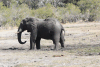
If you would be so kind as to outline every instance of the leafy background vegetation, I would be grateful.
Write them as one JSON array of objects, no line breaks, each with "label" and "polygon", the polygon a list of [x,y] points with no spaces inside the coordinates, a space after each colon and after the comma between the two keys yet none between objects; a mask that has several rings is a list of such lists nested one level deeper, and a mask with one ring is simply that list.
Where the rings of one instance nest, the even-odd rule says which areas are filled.
[{"label": "leafy background vegetation", "polygon": [[86,22],[95,21],[100,21],[100,0],[0,0],[0,25],[3,26],[9,26],[13,27],[15,26],[19,26],[20,22],[23,18],[30,17],[34,17],[44,19],[50,17],[56,18],[61,22],[65,23],[70,22],[76,22],[81,20]]}]

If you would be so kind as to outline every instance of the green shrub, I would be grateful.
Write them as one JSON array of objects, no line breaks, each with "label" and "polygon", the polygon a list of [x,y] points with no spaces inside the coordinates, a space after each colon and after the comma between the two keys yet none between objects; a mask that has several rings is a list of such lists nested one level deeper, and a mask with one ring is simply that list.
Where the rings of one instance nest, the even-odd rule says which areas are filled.
[{"label": "green shrub", "polygon": [[[2,22],[2,26],[11,26],[11,27],[15,26],[19,26],[20,23],[23,18],[30,17],[34,17],[44,19],[50,17],[52,17],[58,19],[60,22],[63,21],[66,23],[67,21],[70,22],[78,22],[76,21],[83,19],[81,20],[94,21],[98,21],[96,20],[100,21],[100,0],[71,0],[73,1],[67,0],[69,1],[63,0],[64,6],[65,7],[61,7],[57,6],[57,3],[55,8],[53,5],[56,5],[54,4],[56,3],[51,1],[47,3],[45,0],[45,3],[43,3],[43,5],[40,9],[39,7],[35,8],[38,4],[38,3],[36,0],[37,3],[29,1],[19,0],[19,2],[17,3],[18,0],[10,0],[10,7],[6,7],[2,5],[4,5],[1,1],[0,4],[0,25]],[[30,6],[34,9],[30,9],[29,7]],[[43,0],[42,3],[43,2],[44,2]],[[65,2],[67,3],[64,3]]]},{"label": "green shrub", "polygon": [[61,7],[58,8],[59,12],[60,15],[62,19],[66,22],[68,21],[69,22],[74,22],[78,21],[80,17],[79,16],[81,11],[80,11],[79,7],[74,5],[75,4],[69,3],[65,5],[67,6],[66,7],[60,8]]},{"label": "green shrub", "polygon": [[14,15],[17,27],[19,24],[19,22],[24,18],[33,16],[31,14],[32,10],[28,8],[29,7],[25,4],[21,4],[20,6],[16,8],[16,14],[14,11]]},{"label": "green shrub", "polygon": [[81,10],[82,14],[84,14],[88,11],[89,12],[89,16],[88,20],[90,21],[94,21],[98,19],[99,17],[100,19],[100,0],[80,0],[78,3],[79,6]]},{"label": "green shrub", "polygon": [[[2,25],[5,26],[5,25],[12,26],[12,27],[15,26],[19,26],[20,23],[22,19],[26,17],[30,17],[31,15],[31,11],[28,7],[27,5],[23,4],[21,6],[20,4],[17,8],[16,5],[12,5],[10,6],[12,7],[8,8],[4,6],[2,6],[0,5],[1,6],[1,10],[0,13],[4,18],[3,22],[2,20]],[[1,4],[2,4],[2,3],[1,2]]]},{"label": "green shrub", "polygon": [[78,14],[81,12],[78,6],[75,5],[71,3],[67,3],[69,4],[66,4],[67,12],[68,10],[69,14],[77,15]]},{"label": "green shrub", "polygon": [[52,8],[51,4],[48,3],[45,7],[39,8],[35,10],[34,9],[32,13],[35,17],[45,19],[46,18],[54,16],[53,15],[53,8],[52,10],[53,6]]}]

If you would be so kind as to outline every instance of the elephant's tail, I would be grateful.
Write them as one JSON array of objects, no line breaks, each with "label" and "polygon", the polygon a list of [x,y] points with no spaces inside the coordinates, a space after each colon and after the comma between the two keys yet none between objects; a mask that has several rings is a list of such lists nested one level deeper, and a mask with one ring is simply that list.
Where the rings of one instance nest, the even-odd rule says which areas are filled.
[{"label": "elephant's tail", "polygon": [[65,35],[65,29],[63,27],[62,31],[64,31],[64,37]]},{"label": "elephant's tail", "polygon": [[64,30],[64,37],[65,35],[65,30],[63,26],[61,24],[62,29],[62,33]]}]

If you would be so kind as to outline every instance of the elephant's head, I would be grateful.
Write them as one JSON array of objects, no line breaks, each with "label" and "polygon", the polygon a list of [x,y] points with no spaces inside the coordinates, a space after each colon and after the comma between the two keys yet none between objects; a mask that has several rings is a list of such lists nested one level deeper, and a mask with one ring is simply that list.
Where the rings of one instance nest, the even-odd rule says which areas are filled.
[{"label": "elephant's head", "polygon": [[18,42],[21,44],[25,44],[26,42],[27,41],[23,42],[21,40],[21,35],[23,31],[27,30],[28,32],[32,32],[32,23],[33,25],[36,20],[35,18],[27,18],[22,20],[18,29],[17,35],[18,39]]}]

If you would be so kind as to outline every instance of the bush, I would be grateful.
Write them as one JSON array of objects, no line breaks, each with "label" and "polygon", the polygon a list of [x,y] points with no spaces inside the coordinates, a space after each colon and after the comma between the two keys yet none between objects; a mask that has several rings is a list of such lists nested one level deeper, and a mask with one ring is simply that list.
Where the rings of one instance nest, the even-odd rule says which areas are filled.
[{"label": "bush", "polygon": [[78,3],[79,6],[81,10],[82,14],[86,14],[86,12],[89,12],[88,21],[94,21],[98,20],[99,17],[100,19],[100,0],[80,0]]},{"label": "bush", "polygon": [[2,16],[3,20],[1,21],[3,26],[7,26],[5,25],[9,26],[13,26],[11,27],[15,26],[19,26],[20,22],[23,18],[31,16],[31,12],[30,14],[31,11],[28,7],[27,5],[23,4],[16,7],[16,5],[12,5],[10,6],[12,7],[8,8],[4,6],[3,7],[1,2],[0,4],[1,8],[0,9],[1,10],[0,13]]},{"label": "bush", "polygon": [[35,17],[44,19],[50,17],[54,16],[53,15],[53,8],[52,10],[53,6],[52,5],[48,3],[45,7],[39,8],[35,10],[34,9],[32,14],[35,16]]},{"label": "bush", "polygon": [[71,22],[75,22],[79,20],[80,19],[80,15],[79,17],[81,11],[80,11],[79,7],[74,5],[75,4],[70,3],[66,4],[66,7],[64,8],[65,7],[61,8],[57,8],[59,9],[59,13],[61,17],[62,15],[62,19],[66,22],[66,21]]},{"label": "bush", "polygon": [[[26,0],[9,0],[10,4],[11,3],[9,7],[3,5],[5,4],[1,2],[3,1],[0,2],[0,26],[2,23],[2,26],[11,26],[11,27],[15,26],[19,26],[20,23],[23,18],[30,17],[32,16],[33,17],[44,19],[50,17],[56,18],[57,19],[61,22],[66,23],[67,21],[70,22],[76,22],[80,20],[89,21],[100,21],[100,0],[71,0],[73,1],[69,0],[68,1],[64,0],[59,1],[61,0],[59,0],[55,1],[57,0],[52,0],[48,1],[50,0],[46,1],[48,0],[35,1],[31,0],[32,1]],[[42,6],[41,8],[37,6],[41,5],[39,6],[43,5]],[[6,4],[6,1],[5,2]],[[42,4],[39,4],[40,3]]]}]

